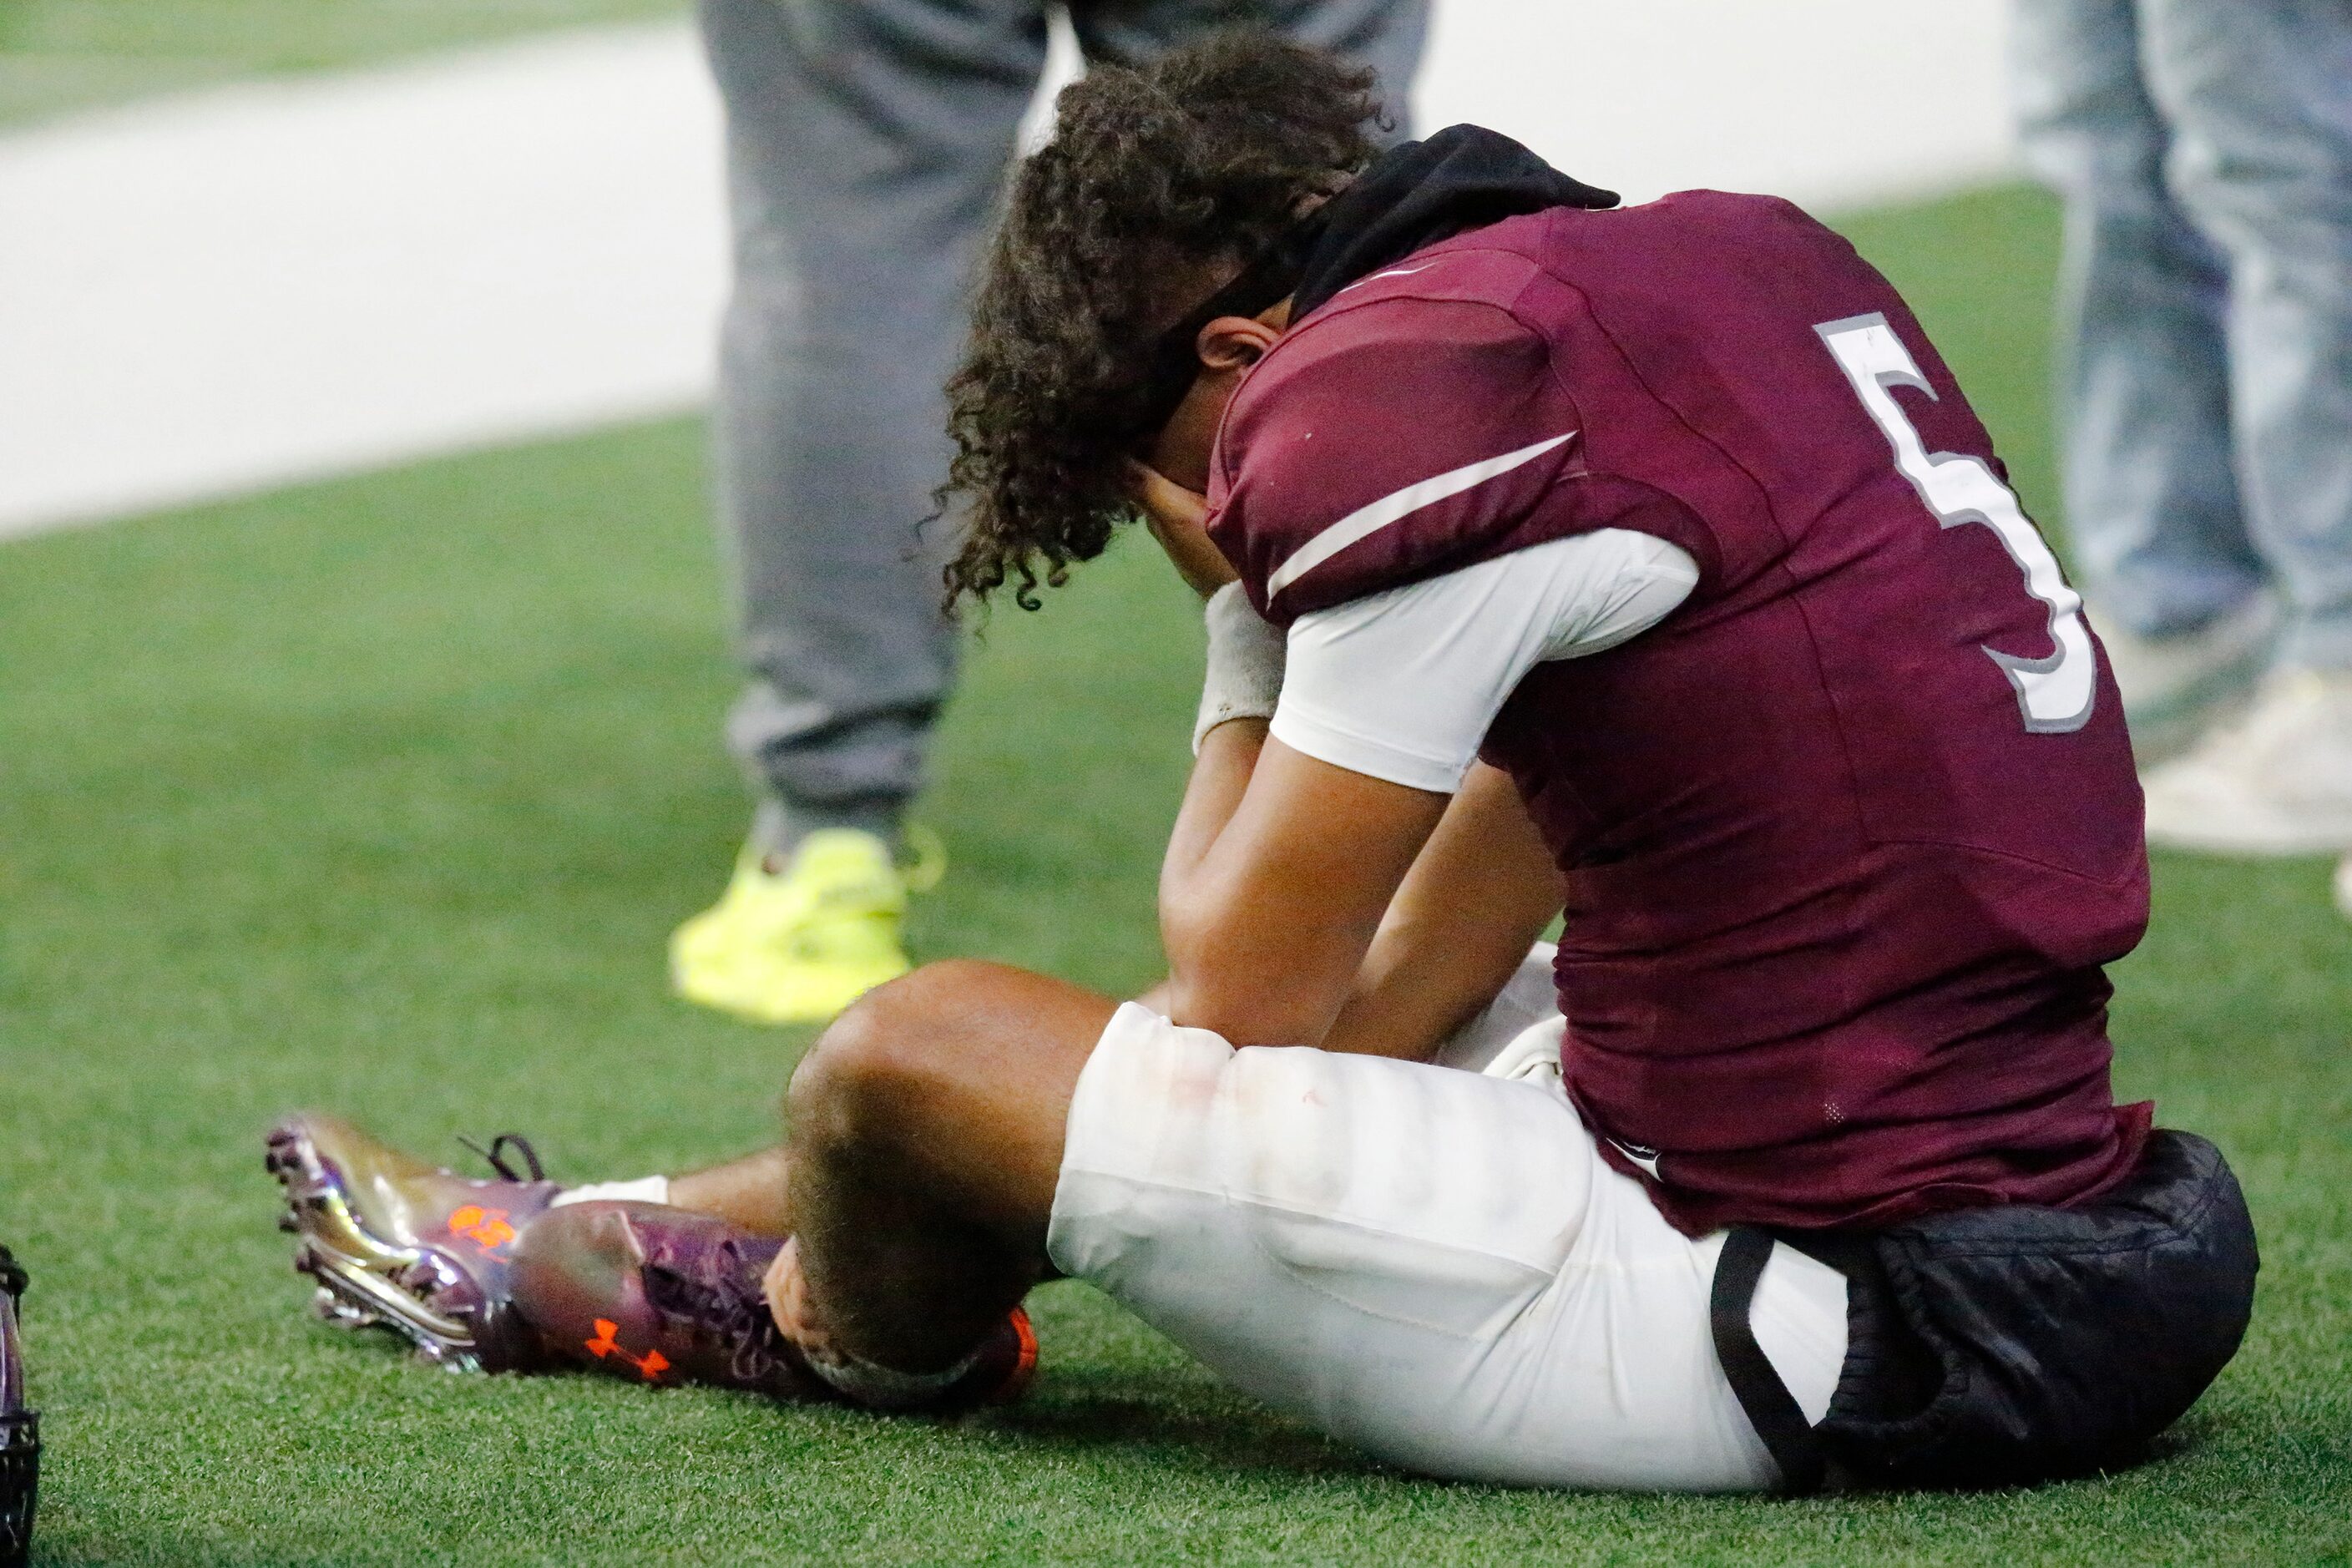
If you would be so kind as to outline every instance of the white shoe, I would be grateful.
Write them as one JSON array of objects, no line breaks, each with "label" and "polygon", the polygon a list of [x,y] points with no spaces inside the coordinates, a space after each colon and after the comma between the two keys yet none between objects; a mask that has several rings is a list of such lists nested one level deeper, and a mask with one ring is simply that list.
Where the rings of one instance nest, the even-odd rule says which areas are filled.
[{"label": "white shoe", "polygon": [[2347,856],[2337,867],[2334,881],[2335,899],[2339,910],[2348,919],[2352,919],[2352,856]]},{"label": "white shoe", "polygon": [[2278,603],[2273,594],[2261,590],[2241,605],[2190,631],[2162,637],[2141,637],[2089,605],[2086,612],[2104,647],[2122,697],[2136,756],[2144,767],[2181,752],[2215,721],[2246,699],[2264,667],[2278,627]]},{"label": "white shoe", "polygon": [[2352,670],[2322,672],[2305,669],[2279,671],[2265,679],[2250,709],[2238,720],[2212,731],[2188,753],[2148,773],[2144,779],[2149,843],[2225,854],[2293,855],[2352,849]]}]

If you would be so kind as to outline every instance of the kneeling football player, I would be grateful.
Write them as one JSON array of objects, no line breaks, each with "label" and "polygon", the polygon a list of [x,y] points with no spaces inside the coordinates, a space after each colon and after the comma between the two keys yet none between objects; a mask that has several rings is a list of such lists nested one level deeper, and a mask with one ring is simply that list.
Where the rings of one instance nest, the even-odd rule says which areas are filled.
[{"label": "kneeling football player", "polygon": [[[2140,803],[2115,689],[2074,591],[2008,488],[1985,431],[1901,299],[1845,242],[1780,200],[1696,191],[1628,208],[1475,126],[1373,156],[1365,79],[1264,36],[1229,35],[1139,71],[1103,68],[1061,96],[1055,139],[1021,167],[951,394],[969,538],[950,585],[972,597],[1056,581],[1137,507],[1208,604],[1209,668],[1192,773],[1160,884],[1169,982],[1149,1007],[982,963],[938,963],[873,993],[828,1030],[793,1077],[789,1148],[711,1173],[572,1194],[403,1168],[331,1122],[291,1123],[276,1145],[314,1268],[348,1306],[496,1365],[567,1362],[897,1408],[948,1408],[1005,1392],[1030,1360],[1021,1300],[1056,1274],[1087,1279],[1247,1392],[1390,1461],[1433,1475],[1522,1484],[1703,1489],[2020,1481],[2118,1463],[2184,1410],[2233,1353],[2252,1300],[2252,1225],[2220,1154],[2111,1096],[2104,965],[2132,949],[2147,916]],[[1556,999],[1487,1072],[1441,1062],[1562,914]]]}]

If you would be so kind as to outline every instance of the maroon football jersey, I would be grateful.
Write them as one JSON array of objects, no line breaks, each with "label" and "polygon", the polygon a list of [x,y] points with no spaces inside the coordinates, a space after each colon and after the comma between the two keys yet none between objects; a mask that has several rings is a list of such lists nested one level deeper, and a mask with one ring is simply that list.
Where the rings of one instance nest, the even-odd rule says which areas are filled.
[{"label": "maroon football jersey", "polygon": [[2112,1101],[2104,965],[2137,943],[2148,908],[2141,801],[2115,688],[2054,560],[2010,493],[1986,432],[1896,292],[1843,239],[1780,200],[1696,191],[1620,211],[1558,210],[1509,220],[1428,248],[1344,291],[1293,328],[1247,376],[1229,409],[1212,467],[1212,533],[1275,621],[1585,530],[1630,527],[1675,542],[1700,565],[1693,595],[1659,626],[1608,653],[1536,667],[1496,720],[1485,755],[1514,776],[1568,878],[1559,967],[1568,1089],[1619,1167],[1640,1174],[1677,1226],[1881,1225],[1933,1208],[2082,1200],[2129,1169],[2150,1112]]}]

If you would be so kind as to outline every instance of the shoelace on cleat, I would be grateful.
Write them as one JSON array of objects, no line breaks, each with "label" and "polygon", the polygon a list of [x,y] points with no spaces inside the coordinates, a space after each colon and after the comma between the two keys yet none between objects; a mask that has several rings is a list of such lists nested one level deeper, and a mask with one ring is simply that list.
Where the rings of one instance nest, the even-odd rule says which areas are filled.
[{"label": "shoelace on cleat", "polygon": [[487,1147],[461,1134],[457,1141],[487,1162],[502,1180],[520,1184],[526,1180],[504,1157],[505,1151],[511,1148],[519,1151],[530,1173],[527,1179],[531,1182],[547,1182],[541,1163],[530,1141],[520,1133],[506,1131],[496,1134]]},{"label": "shoelace on cleat", "polygon": [[674,1268],[664,1258],[647,1258],[643,1273],[646,1300],[658,1311],[717,1339],[730,1351],[730,1373],[746,1383],[757,1383],[793,1359],[761,1290],[750,1281],[751,1274],[736,1242],[721,1241],[699,1268],[689,1272]]}]

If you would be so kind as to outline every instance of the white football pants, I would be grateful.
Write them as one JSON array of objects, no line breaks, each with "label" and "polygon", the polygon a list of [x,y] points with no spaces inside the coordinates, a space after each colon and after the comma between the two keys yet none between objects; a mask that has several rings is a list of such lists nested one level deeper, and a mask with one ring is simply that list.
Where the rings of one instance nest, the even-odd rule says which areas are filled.
[{"label": "white football pants", "polygon": [[[1779,1474],[1718,1368],[1706,1310],[1721,1234],[1692,1240],[1666,1225],[1638,1182],[1610,1168],[1558,1084],[1560,1019],[1529,970],[1442,1055],[1448,1067],[1292,1048],[1242,1048],[1129,1004],[1116,1014],[1080,1075],[1047,1239],[1055,1266],[1102,1289],[1242,1390],[1382,1459],[1433,1476],[1515,1485],[1713,1491],[1769,1489]],[[1766,1268],[1750,1312],[1756,1338],[1809,1418],[1825,1414],[1847,1346],[1845,1282],[1829,1267],[1781,1245]]]}]

